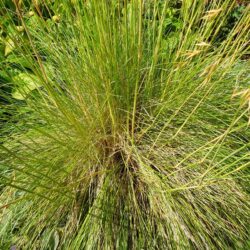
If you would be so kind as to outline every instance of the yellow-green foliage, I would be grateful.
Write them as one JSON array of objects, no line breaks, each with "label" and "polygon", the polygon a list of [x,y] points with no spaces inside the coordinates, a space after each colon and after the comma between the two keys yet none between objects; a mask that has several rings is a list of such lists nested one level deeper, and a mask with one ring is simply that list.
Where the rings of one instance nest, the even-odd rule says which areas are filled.
[{"label": "yellow-green foliage", "polygon": [[236,5],[235,0],[184,0],[173,10],[173,1],[111,0],[90,0],[86,1],[33,1],[33,6],[21,1],[13,1],[14,6],[1,2],[9,21],[3,28],[9,27],[4,59],[0,65],[5,67],[5,82],[0,94],[5,102],[1,102],[0,179],[0,249],[8,249],[14,245],[21,249],[219,249],[247,249],[249,245],[249,164],[250,134],[248,121],[249,117],[249,62],[245,60],[249,44],[249,7],[243,9],[234,26],[222,40],[220,33]]}]

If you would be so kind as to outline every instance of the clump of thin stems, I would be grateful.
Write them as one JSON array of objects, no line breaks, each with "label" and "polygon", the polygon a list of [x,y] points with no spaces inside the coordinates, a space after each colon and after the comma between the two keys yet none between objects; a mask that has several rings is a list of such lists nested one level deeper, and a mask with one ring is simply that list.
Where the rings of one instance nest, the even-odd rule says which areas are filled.
[{"label": "clump of thin stems", "polygon": [[1,111],[0,172],[0,245],[7,248],[15,245],[24,249],[245,249],[249,241],[249,226],[246,219],[250,216],[249,189],[247,185],[249,179],[250,146],[249,113],[247,107],[249,100],[247,62],[242,59],[247,54],[249,39],[249,7],[245,8],[238,21],[225,39],[217,41],[223,26],[236,4],[234,0],[207,1],[203,0],[183,1],[172,16],[173,3],[169,1],[144,1],[140,0],[122,1],[93,0],[89,1],[64,1],[60,7],[50,1],[35,2],[28,8],[14,0],[14,10],[1,2],[13,30],[7,36],[12,45],[6,55],[8,61],[10,52],[19,68],[5,85],[11,88],[11,93],[1,89],[0,95],[6,101],[1,104]]}]

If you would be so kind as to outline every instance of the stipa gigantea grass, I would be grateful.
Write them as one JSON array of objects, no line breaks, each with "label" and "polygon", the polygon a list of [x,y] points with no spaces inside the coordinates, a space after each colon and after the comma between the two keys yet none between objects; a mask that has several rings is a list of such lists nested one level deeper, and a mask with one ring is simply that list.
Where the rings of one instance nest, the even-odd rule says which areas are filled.
[{"label": "stipa gigantea grass", "polygon": [[[13,32],[8,36],[14,44],[16,57],[24,60],[26,64],[18,64],[22,73],[12,78],[12,99],[3,90],[0,95],[9,101],[2,106],[2,119],[7,121],[1,126],[1,221],[0,234],[2,247],[16,245],[25,249],[186,249],[247,249],[248,234],[249,198],[247,184],[249,180],[249,146],[248,111],[239,98],[242,94],[247,100],[248,62],[240,62],[240,58],[247,53],[249,34],[249,7],[244,11],[240,19],[225,39],[219,45],[216,40],[225,21],[235,5],[237,1],[183,1],[178,18],[180,25],[174,28],[168,26],[169,1],[93,1],[64,2],[61,16],[50,13],[50,3],[44,1],[42,7],[34,2],[34,16],[30,17],[23,6],[16,3],[14,30],[16,25],[24,27],[23,33]],[[44,19],[43,9],[48,11],[50,18]]]}]

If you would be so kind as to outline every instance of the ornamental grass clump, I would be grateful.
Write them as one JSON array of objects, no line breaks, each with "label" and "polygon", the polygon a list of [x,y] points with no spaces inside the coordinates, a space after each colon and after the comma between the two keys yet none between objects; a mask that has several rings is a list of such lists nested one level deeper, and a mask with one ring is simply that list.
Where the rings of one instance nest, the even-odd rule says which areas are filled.
[{"label": "ornamental grass clump", "polygon": [[1,63],[2,73],[1,93],[0,190],[0,249],[8,249],[14,246],[18,249],[205,249],[247,249],[249,245],[249,229],[248,220],[250,215],[249,182],[250,143],[249,116],[249,65],[247,59],[249,44],[250,25],[249,6],[243,9],[233,27],[223,39],[219,38],[220,32],[236,5],[235,0],[206,0],[183,1],[174,5],[172,1],[113,0],[63,1],[34,1],[30,4],[14,1],[12,6],[2,1],[2,14],[7,20],[3,26],[4,58]]}]

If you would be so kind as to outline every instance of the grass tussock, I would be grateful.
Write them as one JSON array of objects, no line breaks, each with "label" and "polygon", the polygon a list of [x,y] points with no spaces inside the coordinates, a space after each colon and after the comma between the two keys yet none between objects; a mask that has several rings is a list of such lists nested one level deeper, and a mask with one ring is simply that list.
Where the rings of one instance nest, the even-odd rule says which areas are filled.
[{"label": "grass tussock", "polygon": [[[171,14],[171,1],[116,1],[94,0],[90,1],[64,1],[61,13],[50,13],[49,0],[39,4],[34,1],[33,9],[28,9],[15,1],[14,11],[3,5],[4,10],[12,17],[13,32],[9,34],[6,56],[11,52],[18,67],[0,93],[5,102],[1,102],[0,187],[0,244],[3,250],[15,245],[22,249],[247,249],[249,242],[249,226],[246,219],[250,216],[249,181],[250,144],[249,115],[249,62],[242,60],[249,48],[249,5],[242,13],[239,19],[224,39],[218,43],[218,36],[237,1],[232,0],[214,1],[197,0],[181,2],[177,13]],[[13,63],[7,62],[6,73]]]}]

